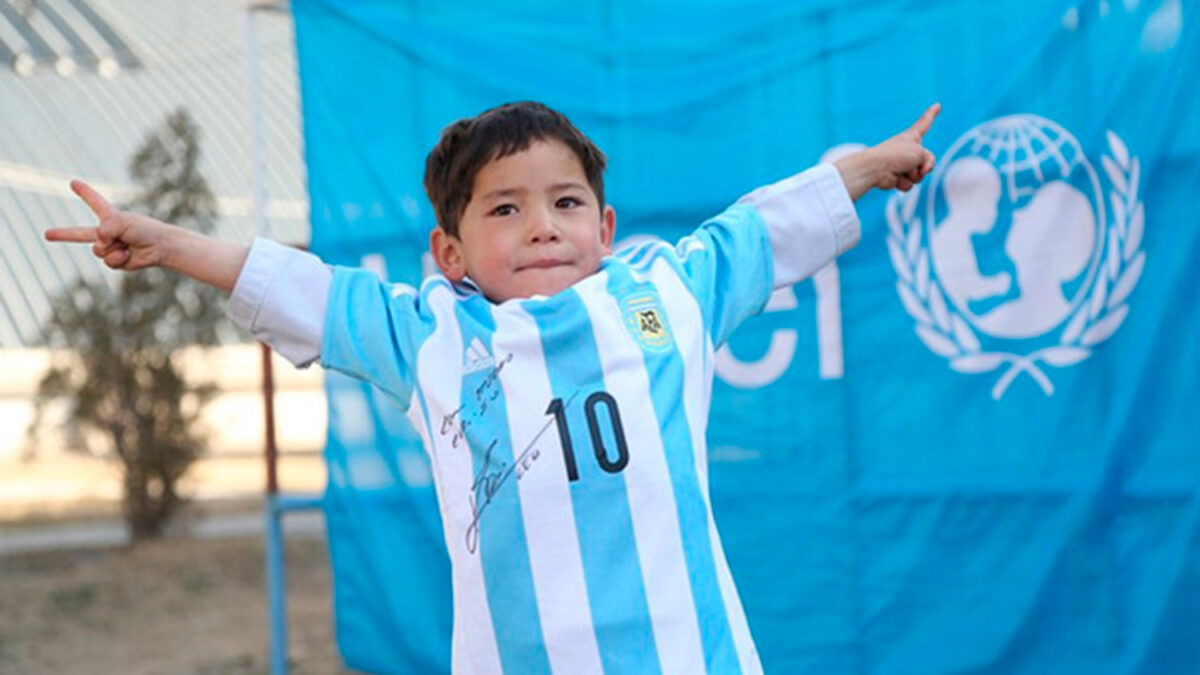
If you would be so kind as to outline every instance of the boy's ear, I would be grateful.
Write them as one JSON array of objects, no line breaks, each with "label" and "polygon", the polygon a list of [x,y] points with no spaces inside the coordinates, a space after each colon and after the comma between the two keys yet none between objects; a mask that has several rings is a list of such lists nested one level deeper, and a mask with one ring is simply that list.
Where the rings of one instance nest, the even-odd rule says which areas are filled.
[{"label": "boy's ear", "polygon": [[466,276],[465,264],[462,253],[462,243],[458,238],[448,233],[440,227],[435,227],[430,233],[430,250],[436,264],[442,274],[449,280],[458,283]]},{"label": "boy's ear", "polygon": [[615,236],[615,211],[611,205],[606,205],[603,210],[600,225],[601,242],[603,245],[606,254],[611,254]]}]

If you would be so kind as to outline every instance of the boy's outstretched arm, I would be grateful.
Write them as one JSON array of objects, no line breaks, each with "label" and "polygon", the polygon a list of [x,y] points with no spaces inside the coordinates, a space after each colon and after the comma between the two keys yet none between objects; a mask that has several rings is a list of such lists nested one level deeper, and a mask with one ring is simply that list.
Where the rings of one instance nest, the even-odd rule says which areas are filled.
[{"label": "boy's outstretched arm", "polygon": [[935,163],[934,155],[923,146],[923,139],[940,111],[940,102],[929,107],[913,125],[896,135],[870,148],[839,159],[834,163],[841,175],[851,199],[856,200],[872,188],[909,190],[932,171]]},{"label": "boy's outstretched arm", "polygon": [[217,288],[227,293],[232,291],[250,250],[246,246],[222,241],[139,214],[118,210],[94,189],[83,181],[73,180],[69,186],[91,209],[99,221],[97,227],[75,227],[53,228],[44,232],[48,241],[92,243],[92,252],[110,268],[131,271],[154,266],[165,267]]}]

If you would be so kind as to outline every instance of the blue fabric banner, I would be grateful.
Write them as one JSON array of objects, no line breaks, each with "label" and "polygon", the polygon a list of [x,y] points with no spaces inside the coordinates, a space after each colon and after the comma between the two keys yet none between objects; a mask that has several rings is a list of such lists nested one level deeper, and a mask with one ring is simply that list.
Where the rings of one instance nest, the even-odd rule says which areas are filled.
[{"label": "blue fabric banner", "polygon": [[[537,1],[414,3],[294,0],[315,252],[330,263],[367,265],[395,282],[419,284],[433,215],[422,189],[423,161],[444,124],[506,101],[535,98],[563,111],[610,156],[606,190],[616,210],[618,239],[650,235],[674,241],[750,189],[883,139],[906,127],[933,100],[945,106],[925,143],[940,159],[935,173],[910,194],[873,192],[858,202],[863,242],[811,280],[777,292],[764,313],[744,326],[718,356],[709,430],[712,492],[718,525],[767,672],[1185,673],[1200,665],[1200,227],[1194,204],[1200,177],[1200,6],[1179,0],[956,2],[593,2],[561,7]],[[349,666],[380,674],[449,670],[450,579],[428,464],[402,414],[369,388],[330,374],[328,513],[339,644]]]}]

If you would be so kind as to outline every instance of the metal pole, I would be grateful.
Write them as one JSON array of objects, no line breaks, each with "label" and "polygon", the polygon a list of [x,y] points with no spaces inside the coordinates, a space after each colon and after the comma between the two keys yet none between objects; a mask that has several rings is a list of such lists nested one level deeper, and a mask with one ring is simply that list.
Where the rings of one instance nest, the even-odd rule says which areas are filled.
[{"label": "metal pole", "polygon": [[285,574],[283,543],[282,512],[277,503],[278,495],[268,494],[264,501],[264,560],[266,575],[268,602],[269,657],[271,675],[284,675],[288,672],[287,659],[288,644],[285,593]]},{"label": "metal pole", "polygon": [[277,472],[277,460],[278,454],[276,441],[274,399],[273,367],[271,350],[265,343],[261,343],[262,387],[263,391],[266,475],[266,494],[272,497],[276,496],[279,491]]},{"label": "metal pole", "polygon": [[[247,72],[251,167],[252,213],[256,235],[269,236],[269,224],[266,217],[266,187],[265,152],[262,127],[261,84],[258,62],[255,22],[256,10],[269,7],[261,3],[251,3],[247,5],[245,15]],[[274,418],[273,397],[274,391],[272,367],[269,348],[264,343],[262,361],[263,381],[266,475],[266,492],[273,495],[278,492],[277,469],[277,457]]]},{"label": "metal pole", "polygon": [[[277,507],[278,485],[276,468],[277,456],[276,450],[273,401],[273,379],[270,350],[266,345],[262,345],[266,478],[266,493],[264,497],[264,561],[268,601],[270,671],[271,675],[285,675],[287,671],[287,638],[283,540],[281,514]],[[255,27],[256,10],[263,7],[262,3],[249,2],[245,8],[245,51],[250,135],[252,209],[256,234],[263,236],[268,234],[263,136],[262,131],[261,88]]]}]

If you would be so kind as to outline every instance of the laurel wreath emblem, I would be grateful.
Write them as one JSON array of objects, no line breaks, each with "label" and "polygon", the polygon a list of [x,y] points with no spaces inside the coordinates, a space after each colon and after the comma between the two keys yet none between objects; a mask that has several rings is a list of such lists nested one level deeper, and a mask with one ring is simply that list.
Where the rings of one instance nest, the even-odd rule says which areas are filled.
[{"label": "laurel wreath emblem", "polygon": [[1127,298],[1140,280],[1146,259],[1141,247],[1145,223],[1144,204],[1138,197],[1140,165],[1117,135],[1109,129],[1107,138],[1111,155],[1102,155],[1101,164],[1113,187],[1109,194],[1113,215],[1106,232],[1107,248],[1088,294],[1067,321],[1058,342],[1026,354],[985,350],[971,325],[947,302],[940,284],[932,274],[928,247],[923,245],[921,220],[914,216],[922,185],[888,200],[885,213],[888,226],[887,247],[897,275],[897,290],[903,306],[915,322],[915,334],[930,350],[948,359],[952,370],[978,375],[1008,366],[992,388],[992,399],[999,400],[1018,375],[1026,372],[1049,397],[1055,388],[1041,366],[1066,367],[1090,357],[1092,348],[1112,336],[1128,315]]}]

